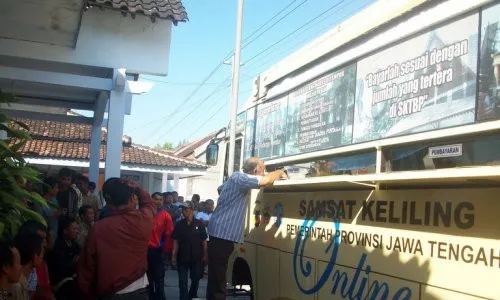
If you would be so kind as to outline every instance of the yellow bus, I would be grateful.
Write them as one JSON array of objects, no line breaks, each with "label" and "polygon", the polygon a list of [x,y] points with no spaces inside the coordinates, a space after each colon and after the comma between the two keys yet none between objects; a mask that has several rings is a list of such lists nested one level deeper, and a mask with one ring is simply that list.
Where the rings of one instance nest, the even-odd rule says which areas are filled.
[{"label": "yellow bus", "polygon": [[[244,244],[237,246],[229,264],[228,282],[234,286],[247,286],[253,299],[500,299],[500,2],[486,0],[380,0],[278,63],[256,78],[251,103],[239,117],[242,125],[237,140],[236,170],[245,158],[257,156],[265,160],[268,171],[284,167],[291,179],[275,183],[274,187],[252,192],[247,212]],[[207,149],[207,163],[217,162],[217,143],[226,146],[226,139],[210,143]]]}]

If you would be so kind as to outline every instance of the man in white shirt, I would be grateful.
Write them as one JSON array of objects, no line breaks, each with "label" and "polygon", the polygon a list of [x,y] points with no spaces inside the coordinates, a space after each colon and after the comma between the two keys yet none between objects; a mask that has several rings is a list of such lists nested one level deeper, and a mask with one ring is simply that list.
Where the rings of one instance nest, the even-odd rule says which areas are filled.
[{"label": "man in white shirt", "polygon": [[207,225],[214,209],[214,201],[211,199],[206,200],[208,201],[200,202],[200,208],[196,215],[196,218],[204,222],[205,225]]},{"label": "man in white shirt", "polygon": [[265,174],[265,165],[263,161],[255,156],[243,162],[242,172],[234,172],[224,184],[219,188],[220,194],[217,207],[213,213],[208,228],[208,234],[210,239],[208,245],[208,271],[207,300],[221,300],[226,299],[226,276],[228,260],[234,248],[234,243],[243,243],[244,235],[243,237],[246,207],[248,203],[247,193],[252,189],[258,189],[261,187],[271,186],[276,180],[287,178],[283,170],[278,170]]}]

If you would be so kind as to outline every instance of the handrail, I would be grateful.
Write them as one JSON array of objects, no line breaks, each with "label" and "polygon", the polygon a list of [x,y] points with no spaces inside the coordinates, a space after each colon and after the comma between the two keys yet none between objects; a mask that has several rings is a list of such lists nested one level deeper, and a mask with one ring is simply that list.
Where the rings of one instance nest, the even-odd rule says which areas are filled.
[{"label": "handrail", "polygon": [[370,186],[375,188],[377,184],[404,183],[432,183],[433,181],[444,180],[457,181],[475,179],[491,179],[497,181],[500,185],[500,166],[477,166],[475,167],[468,167],[452,168],[432,170],[406,171],[390,172],[375,174],[351,175],[335,175],[329,176],[313,177],[302,179],[297,179],[281,180],[274,183],[274,188],[283,188],[292,186],[297,187],[320,185],[351,186],[354,184]]}]

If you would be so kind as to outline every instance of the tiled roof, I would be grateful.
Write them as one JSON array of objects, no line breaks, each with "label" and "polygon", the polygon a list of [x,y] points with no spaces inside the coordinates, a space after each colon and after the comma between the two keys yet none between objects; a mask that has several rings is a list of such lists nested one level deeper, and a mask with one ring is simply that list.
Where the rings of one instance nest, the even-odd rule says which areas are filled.
[{"label": "tiled roof", "polygon": [[208,142],[212,139],[214,138],[216,133],[215,132],[205,137],[192,142],[180,148],[174,152],[174,156],[175,155],[179,157],[185,157],[189,156],[199,147]]},{"label": "tiled roof", "polygon": [[150,17],[164,19],[171,19],[174,23],[188,21],[187,13],[180,0],[87,0],[88,4],[103,7],[112,8],[124,12],[128,12],[134,15],[139,13]]},{"label": "tiled roof", "polygon": [[185,165],[187,164],[191,166],[192,167],[202,168],[206,168],[208,167],[204,164],[195,160],[183,158],[176,156],[172,154],[168,154],[163,151],[157,151],[148,147],[140,145],[134,144],[131,146],[143,152],[140,153],[144,153],[144,151],[146,151],[156,156],[166,158],[170,160],[172,164],[176,164],[180,167]]},{"label": "tiled roof", "polygon": [[[75,160],[89,160],[90,137],[91,126],[86,124],[66,123],[62,122],[33,120],[16,119],[30,126],[30,134],[33,139],[28,141],[20,150],[23,155],[27,157],[64,159]],[[169,167],[206,168],[202,163],[188,159],[181,158],[171,154],[162,153],[141,145],[133,144],[129,146],[123,146],[122,150],[121,159],[122,163],[152,166]],[[103,141],[100,152],[100,160],[104,160],[106,155],[105,140],[105,132],[103,129]]]},{"label": "tiled roof", "polygon": [[[27,125],[30,129],[30,135],[34,138],[48,138],[58,140],[87,141],[90,141],[92,126],[88,124],[80,124],[61,122],[43,120],[23,119],[15,119]],[[102,130],[102,141],[106,141],[106,131]],[[13,128],[20,129],[20,128],[16,123]]]}]

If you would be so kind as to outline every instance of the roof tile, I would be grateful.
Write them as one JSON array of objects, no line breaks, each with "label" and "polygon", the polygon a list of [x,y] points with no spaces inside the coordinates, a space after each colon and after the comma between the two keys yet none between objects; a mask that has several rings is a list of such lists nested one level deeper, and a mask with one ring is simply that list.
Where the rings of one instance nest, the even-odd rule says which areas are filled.
[{"label": "roof tile", "polygon": [[[80,160],[89,160],[89,152],[90,144],[83,142],[57,141],[50,140],[30,140],[19,150],[22,154],[29,157],[58,158]],[[146,165],[166,167],[206,168],[206,166],[196,161],[191,161],[174,157],[169,157],[164,154],[155,153],[151,150],[145,149],[134,145],[130,147],[123,147],[121,159],[122,163]],[[105,145],[101,145],[100,154],[100,160],[104,160],[106,151]]]},{"label": "roof tile", "polygon": [[192,142],[180,148],[174,152],[175,155],[179,157],[185,157],[189,156],[199,147],[213,139],[215,137],[216,133],[212,133],[207,136]]},{"label": "roof tile", "polygon": [[[22,119],[16,119],[16,121],[20,121],[29,126],[29,130],[32,140],[27,141],[20,151],[24,156],[29,157],[57,158],[79,160],[89,160],[89,155],[91,126],[87,124],[66,123],[53,121]],[[121,159],[122,163],[166,167],[208,168],[207,166],[195,160],[181,158],[171,154],[154,150],[144,146],[133,144],[130,146],[123,146],[122,150]],[[100,160],[104,160],[106,152],[106,131],[103,129],[102,142],[100,153]],[[13,127],[21,130],[20,126],[14,123]],[[10,140],[11,145],[18,141]]]},{"label": "roof tile", "polygon": [[[68,140],[83,141],[90,141],[92,126],[88,124],[82,124],[52,121],[45,120],[23,119],[19,118],[15,120],[26,124],[30,128],[29,132],[32,137],[37,139],[39,138],[43,139],[44,138]],[[105,141],[107,137],[105,129],[104,131],[103,129],[101,141]],[[18,129],[22,129],[19,125],[14,123],[12,128]]]},{"label": "roof tile", "polygon": [[171,19],[174,23],[188,21],[187,13],[180,0],[88,0],[88,4],[111,8],[122,11],[129,12],[133,14],[141,13],[147,16],[163,19]]}]

